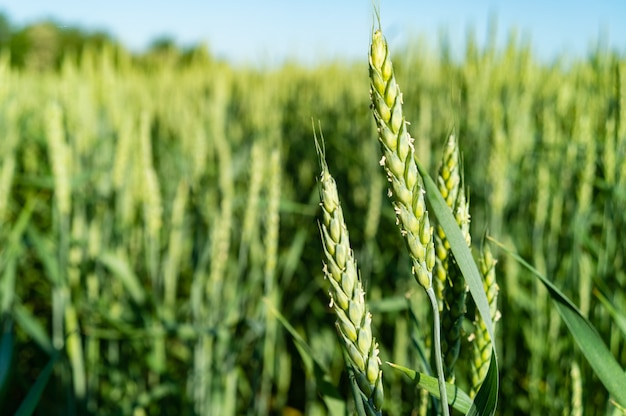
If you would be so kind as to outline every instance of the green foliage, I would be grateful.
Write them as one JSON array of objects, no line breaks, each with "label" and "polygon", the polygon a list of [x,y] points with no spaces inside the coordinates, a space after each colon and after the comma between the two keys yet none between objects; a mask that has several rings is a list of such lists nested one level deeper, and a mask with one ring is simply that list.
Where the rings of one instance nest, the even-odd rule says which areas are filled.
[{"label": "green foliage", "polygon": [[556,307],[584,355],[598,377],[620,407],[626,407],[626,394],[623,387],[626,382],[626,375],[621,367],[614,358],[598,334],[592,323],[587,320],[579,309],[557,288],[545,277],[540,274],[537,270],[513,253],[508,253],[511,254],[543,283]]},{"label": "green foliage", "polygon": [[10,57],[11,65],[16,68],[40,71],[58,71],[63,65],[63,61],[72,60],[82,61],[85,52],[105,49],[116,50],[118,54],[132,58],[137,63],[145,67],[150,67],[156,65],[169,65],[186,66],[195,61],[211,59],[205,44],[200,44],[184,48],[180,47],[170,37],[161,37],[153,40],[145,52],[132,54],[121,45],[114,37],[103,31],[90,31],[74,26],[50,20],[36,22],[22,27],[12,25],[9,18],[0,12],[0,52],[7,53]]},{"label": "green foliage", "polygon": [[[49,59],[59,70],[42,72],[39,65],[12,66],[5,54],[0,60],[0,293],[5,322],[12,322],[12,333],[3,327],[2,356],[10,359],[1,407],[9,414],[21,409],[56,414],[80,413],[97,414],[276,414],[287,411],[318,415],[351,410],[351,393],[322,279],[322,249],[315,220],[318,208],[317,161],[312,137],[311,116],[324,126],[327,161],[332,168],[373,319],[372,329],[384,359],[432,376],[424,351],[430,351],[430,305],[412,279],[409,260],[385,194],[384,175],[377,163],[379,149],[369,109],[366,63],[334,63],[306,69],[293,64],[270,70],[234,68],[214,60],[204,48],[172,55],[170,48],[156,48],[154,59],[141,59],[105,42]],[[584,60],[537,63],[528,47],[512,38],[506,49],[480,48],[470,41],[462,63],[422,46],[395,51],[395,75],[403,91],[405,113],[422,169],[432,175],[444,142],[453,126],[463,154],[464,179],[470,195],[473,230],[486,230],[531,263],[580,308],[621,368],[626,367],[625,338],[609,311],[593,296],[594,290],[623,314],[626,290],[624,241],[626,212],[626,58],[597,50]],[[582,414],[611,414],[614,410],[609,393],[580,353],[543,285],[507,256],[497,254],[501,317],[496,334],[500,378],[499,414],[568,414],[582,385]],[[385,414],[402,415],[419,412],[426,399],[409,379],[384,365]],[[481,302],[469,306],[456,374],[469,374],[469,338],[476,309],[486,310]],[[290,323],[295,336],[272,323],[277,316]],[[277,233],[275,251],[265,243],[269,231]],[[457,375],[459,389],[469,391],[471,381]],[[273,153],[280,154],[276,175],[270,171]],[[70,197],[69,211],[60,202],[59,189]],[[279,204],[269,198],[278,180]],[[268,212],[278,209],[278,225]]]}]

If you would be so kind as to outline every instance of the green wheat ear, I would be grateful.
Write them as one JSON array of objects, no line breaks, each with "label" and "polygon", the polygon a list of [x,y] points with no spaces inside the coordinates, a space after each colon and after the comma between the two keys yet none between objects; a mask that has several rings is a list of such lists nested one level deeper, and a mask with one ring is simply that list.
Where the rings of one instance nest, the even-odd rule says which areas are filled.
[{"label": "green wheat ear", "polygon": [[433,232],[426,208],[423,181],[418,171],[414,156],[413,139],[408,132],[402,108],[402,94],[396,81],[387,43],[379,29],[373,32],[369,60],[370,92],[373,112],[383,153],[381,164],[384,168],[391,186],[389,190],[398,224],[407,246],[413,265],[413,275],[426,292],[433,309],[435,363],[437,367],[440,395],[443,414],[449,415],[444,373],[442,366],[439,315],[439,310],[432,282],[432,274],[436,258],[433,237]]},{"label": "green wheat ear", "polygon": [[[474,324],[476,329],[470,339],[473,344],[473,349],[471,365],[472,373],[472,388],[470,392],[470,397],[475,397],[488,371],[491,359],[492,351],[492,342],[485,325],[484,321],[478,312],[476,312]],[[497,261],[492,254],[488,244],[484,241],[482,247],[479,261],[480,271],[483,278],[483,284],[489,305],[491,318],[495,328],[495,323],[499,320],[500,314],[497,308],[497,302],[499,287],[496,281],[496,272],[495,268]]]},{"label": "green wheat ear", "polygon": [[[442,346],[445,367],[444,372],[447,381],[453,383],[455,379],[454,369],[460,350],[462,325],[466,310],[466,295],[468,288],[452,254],[445,234],[442,228],[438,225],[435,240],[436,253],[435,280],[436,293],[439,303],[439,309],[442,315],[442,332],[444,339]],[[469,204],[463,182],[461,160],[458,142],[454,135],[450,135],[444,147],[442,159],[437,178],[438,189],[452,212],[468,246],[471,246]]]},{"label": "green wheat ear", "polygon": [[371,317],[365,299],[365,292],[359,277],[355,257],[350,245],[349,237],[338,195],[336,183],[329,171],[323,150],[316,138],[316,148],[319,156],[321,168],[320,185],[320,193],[322,212],[322,220],[319,224],[325,260],[324,271],[325,276],[330,283],[329,295],[331,300],[330,304],[337,316],[336,326],[351,365],[366,411],[370,414],[380,415],[384,398],[378,345],[372,334]]},{"label": "green wheat ear", "polygon": [[378,131],[379,140],[382,146],[383,156],[381,163],[385,169],[388,179],[391,184],[390,190],[397,219],[413,262],[415,277],[426,290],[432,286],[432,272],[435,261],[435,250],[432,236],[433,232],[429,219],[424,198],[424,187],[414,159],[413,139],[407,130],[402,108],[402,94],[396,82],[391,61],[388,53],[387,44],[380,30],[376,30],[373,35],[370,56],[370,76],[372,108]]}]

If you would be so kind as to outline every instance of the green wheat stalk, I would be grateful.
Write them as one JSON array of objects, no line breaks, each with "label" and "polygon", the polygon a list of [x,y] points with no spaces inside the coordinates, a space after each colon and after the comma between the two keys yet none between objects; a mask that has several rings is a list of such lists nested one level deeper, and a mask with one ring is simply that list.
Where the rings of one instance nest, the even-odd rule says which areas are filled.
[{"label": "green wheat stalk", "polygon": [[434,336],[436,359],[442,408],[445,415],[449,414],[440,347],[439,310],[432,282],[432,273],[436,258],[433,237],[433,229],[430,224],[424,197],[425,190],[414,159],[413,139],[408,132],[402,108],[402,94],[396,81],[386,41],[380,29],[373,32],[369,59],[370,91],[373,115],[378,129],[378,135],[383,151],[382,165],[391,184],[390,192],[396,217],[413,263],[413,275],[426,292],[433,308],[434,326]]},{"label": "green wheat stalk", "polygon": [[[437,256],[435,270],[437,294],[439,302],[439,308],[442,315],[442,332],[444,339],[442,343],[442,352],[444,359],[444,374],[448,382],[454,383],[455,377],[454,370],[460,349],[462,325],[466,307],[466,295],[468,288],[452,254],[450,247],[443,229],[438,225],[435,237],[435,244]],[[458,143],[455,135],[450,135],[444,147],[443,155],[437,178],[438,189],[451,210],[468,246],[471,246],[469,204],[463,182],[461,160]]]},{"label": "green wheat stalk", "polygon": [[350,245],[349,237],[338,195],[336,183],[330,173],[325,160],[325,154],[316,137],[316,147],[321,165],[320,192],[322,215],[320,230],[325,260],[324,273],[330,284],[329,296],[331,300],[330,304],[337,316],[336,326],[344,348],[349,358],[355,380],[361,395],[366,414],[380,415],[384,397],[378,345],[372,334],[371,323],[372,318],[365,301],[365,292],[358,274],[355,257]]}]

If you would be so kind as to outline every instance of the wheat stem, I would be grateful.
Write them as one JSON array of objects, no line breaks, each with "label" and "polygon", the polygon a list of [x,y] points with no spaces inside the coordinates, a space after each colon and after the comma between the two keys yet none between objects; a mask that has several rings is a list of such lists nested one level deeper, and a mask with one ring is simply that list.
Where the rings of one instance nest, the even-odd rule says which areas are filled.
[{"label": "wheat stem", "polygon": [[438,302],[434,291],[432,287],[429,287],[426,291],[433,310],[434,329],[433,327],[434,335],[434,349],[436,357],[435,361],[436,365],[439,382],[440,398],[442,409],[444,416],[449,416],[449,411],[446,388],[443,379],[445,381],[441,348],[441,338],[439,317],[438,308]]}]

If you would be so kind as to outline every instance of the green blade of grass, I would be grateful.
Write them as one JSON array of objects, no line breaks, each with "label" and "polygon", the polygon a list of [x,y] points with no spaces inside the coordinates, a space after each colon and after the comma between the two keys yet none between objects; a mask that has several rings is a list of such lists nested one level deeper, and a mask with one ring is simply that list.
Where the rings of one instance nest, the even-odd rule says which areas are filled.
[{"label": "green blade of grass", "polygon": [[594,288],[594,293],[596,296],[603,304],[611,316],[622,333],[625,338],[626,336],[626,315],[624,312],[620,311],[598,290]]},{"label": "green blade of grass", "polygon": [[492,238],[489,238],[531,272],[543,283],[563,320],[595,373],[616,402],[622,407],[626,407],[626,374],[610,352],[592,323],[586,318],[582,314],[573,302],[536,269],[515,253],[508,249],[502,244]]},{"label": "green blade of grass", "polygon": [[480,314],[483,319],[492,342],[493,353],[491,363],[487,375],[478,392],[468,415],[494,415],[497,404],[499,385],[498,367],[493,323],[490,315],[489,304],[484,289],[481,275],[464,238],[449,208],[440,193],[436,185],[426,170],[416,161],[419,172],[422,176],[426,192],[426,197],[439,224],[444,231],[458,265],[468,286],[473,299]]},{"label": "green blade of grass", "polygon": [[22,247],[22,240],[26,229],[29,223],[36,204],[36,198],[30,198],[27,202],[25,206],[21,211],[15,224],[12,228],[9,236],[7,249],[4,254],[0,263],[0,267],[3,271],[1,286],[0,309],[1,313],[9,313],[11,307],[13,303],[15,294],[17,260],[21,253]]},{"label": "green blade of grass", "polygon": [[[440,398],[438,379],[430,376],[390,362],[387,362],[391,367],[409,377],[417,387],[425,389],[431,394],[438,399]],[[446,383],[446,389],[448,400],[448,404],[458,411],[465,413],[469,411],[472,405],[472,401],[468,394],[463,391],[453,384]]]},{"label": "green blade of grass", "polygon": [[63,284],[63,276],[61,276],[59,272],[58,261],[59,261],[55,254],[54,245],[49,235],[43,234],[31,223],[29,223],[26,231],[27,237],[42,263],[44,267],[46,276],[54,286],[59,286]]},{"label": "green blade of grass", "polygon": [[53,354],[45,368],[41,372],[32,386],[14,416],[30,416],[34,412],[44,390],[47,384],[53,369],[61,354],[57,352],[58,353]]},{"label": "green blade of grass", "polygon": [[328,371],[322,362],[315,355],[311,348],[302,337],[283,315],[273,306],[267,298],[262,298],[269,312],[275,316],[292,337],[297,349],[300,354],[308,374],[314,375],[318,388],[327,407],[333,410],[332,414],[344,414],[340,393],[337,389],[327,378]]},{"label": "green blade of grass", "polygon": [[13,321],[10,315],[4,315],[2,319],[2,334],[0,340],[0,401],[1,403],[9,383],[14,351],[14,338]]},{"label": "green blade of grass", "polygon": [[55,351],[50,337],[41,323],[22,303],[15,302],[13,306],[13,317],[17,325],[43,350],[49,355],[53,355]]},{"label": "green blade of grass", "polygon": [[100,255],[99,259],[102,263],[112,274],[118,278],[127,290],[134,302],[139,305],[142,305],[146,299],[146,295],[137,275],[136,275],[125,257],[119,254],[111,252],[107,252]]},{"label": "green blade of grass", "polygon": [[483,415],[481,408],[482,409],[490,409],[493,405],[493,409],[489,414],[495,414],[495,407],[494,400],[497,400],[497,396],[499,388],[498,368],[494,350],[491,359],[490,365],[486,376],[477,394],[476,394],[474,402],[467,415]]}]

